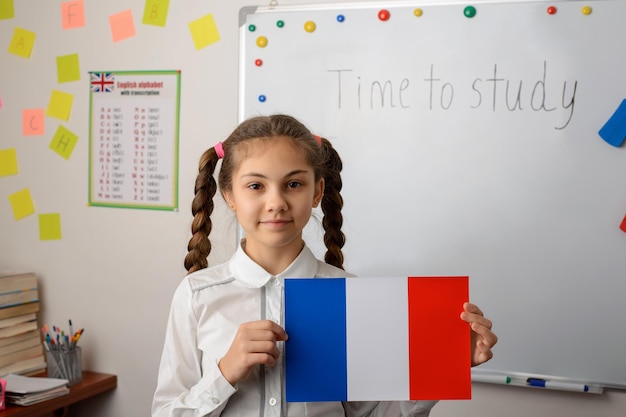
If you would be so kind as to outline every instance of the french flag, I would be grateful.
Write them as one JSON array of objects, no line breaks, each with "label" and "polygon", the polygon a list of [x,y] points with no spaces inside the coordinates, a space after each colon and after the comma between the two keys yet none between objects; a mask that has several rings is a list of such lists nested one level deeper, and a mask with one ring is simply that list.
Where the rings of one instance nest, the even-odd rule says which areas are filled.
[{"label": "french flag", "polygon": [[460,319],[463,303],[469,300],[468,277],[349,278],[285,279],[285,328],[289,337],[285,344],[286,380],[286,398],[287,402],[467,399],[471,398],[471,386],[470,329],[468,324]]}]

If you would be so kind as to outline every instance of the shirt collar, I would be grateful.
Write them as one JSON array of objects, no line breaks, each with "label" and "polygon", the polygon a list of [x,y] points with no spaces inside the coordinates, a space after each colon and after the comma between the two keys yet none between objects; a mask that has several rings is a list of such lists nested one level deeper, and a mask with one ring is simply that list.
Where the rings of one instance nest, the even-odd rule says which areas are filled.
[{"label": "shirt collar", "polygon": [[[247,255],[243,249],[243,245],[239,244],[237,249],[230,262],[232,271],[236,279],[248,287],[259,288],[267,284],[273,276],[256,263]],[[295,260],[281,273],[275,276],[280,279],[289,278],[313,278],[317,276],[318,266],[318,261],[310,249],[305,244],[303,249]]]}]

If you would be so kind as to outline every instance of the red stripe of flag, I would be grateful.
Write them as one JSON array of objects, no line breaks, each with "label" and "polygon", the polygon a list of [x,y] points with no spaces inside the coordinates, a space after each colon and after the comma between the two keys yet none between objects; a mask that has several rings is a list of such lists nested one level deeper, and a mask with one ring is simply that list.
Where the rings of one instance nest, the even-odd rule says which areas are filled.
[{"label": "red stripe of flag", "polygon": [[[461,399],[471,399],[471,384],[470,329],[468,324],[460,319],[463,303],[469,300],[468,277],[445,277],[421,278],[409,277],[408,282],[409,314],[409,350],[410,400]],[[447,395],[442,398],[444,391]]]}]

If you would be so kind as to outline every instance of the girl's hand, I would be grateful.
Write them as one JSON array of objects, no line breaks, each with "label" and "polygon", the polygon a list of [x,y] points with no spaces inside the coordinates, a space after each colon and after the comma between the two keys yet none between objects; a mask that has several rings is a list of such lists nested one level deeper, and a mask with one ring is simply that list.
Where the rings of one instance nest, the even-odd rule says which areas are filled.
[{"label": "girl's hand", "polygon": [[218,366],[223,375],[229,382],[233,386],[242,381],[248,378],[253,367],[260,364],[269,365],[275,365],[279,356],[279,351],[276,345],[276,341],[283,341],[287,340],[287,335],[283,328],[274,322],[269,320],[260,320],[241,324],[239,327],[231,346],[225,356],[219,361]]},{"label": "girl's hand", "polygon": [[498,340],[497,336],[491,331],[492,323],[489,319],[485,318],[479,307],[466,301],[463,306],[464,311],[461,314],[461,319],[469,323],[471,330],[471,366],[476,366],[488,361],[493,357],[492,349]]}]

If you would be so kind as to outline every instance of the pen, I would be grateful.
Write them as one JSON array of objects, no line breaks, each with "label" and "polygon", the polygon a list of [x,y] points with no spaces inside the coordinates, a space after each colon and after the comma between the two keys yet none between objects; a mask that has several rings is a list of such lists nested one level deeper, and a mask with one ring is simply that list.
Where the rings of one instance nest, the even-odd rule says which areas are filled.
[{"label": "pen", "polygon": [[528,378],[527,382],[529,386],[561,390],[581,392],[589,392],[589,386],[584,384],[579,383],[575,383],[556,381],[550,381],[542,379],[536,378]]},{"label": "pen", "polygon": [[75,347],[82,334],[84,330],[84,329],[81,328],[81,329],[77,331],[75,335],[73,337],[73,347]]}]

